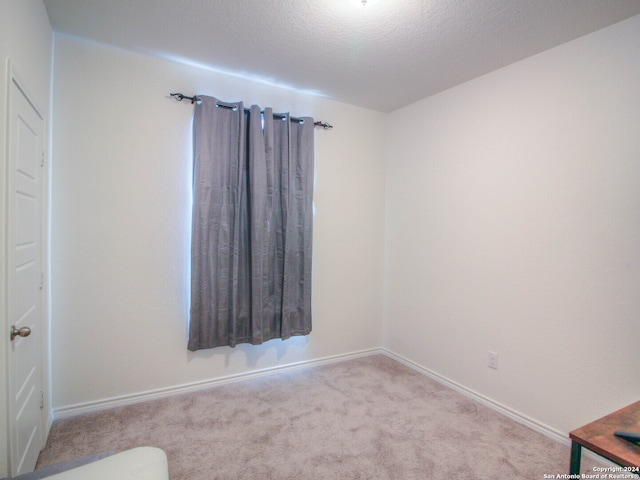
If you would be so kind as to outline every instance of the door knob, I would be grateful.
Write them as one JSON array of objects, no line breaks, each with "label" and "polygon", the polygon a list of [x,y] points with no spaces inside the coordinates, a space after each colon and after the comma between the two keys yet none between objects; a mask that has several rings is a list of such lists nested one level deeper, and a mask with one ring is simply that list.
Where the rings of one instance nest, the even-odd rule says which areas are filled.
[{"label": "door knob", "polygon": [[25,337],[29,336],[31,333],[31,329],[28,327],[23,327],[19,329],[18,329],[13,325],[10,332],[11,340],[12,341],[14,340],[16,336]]}]

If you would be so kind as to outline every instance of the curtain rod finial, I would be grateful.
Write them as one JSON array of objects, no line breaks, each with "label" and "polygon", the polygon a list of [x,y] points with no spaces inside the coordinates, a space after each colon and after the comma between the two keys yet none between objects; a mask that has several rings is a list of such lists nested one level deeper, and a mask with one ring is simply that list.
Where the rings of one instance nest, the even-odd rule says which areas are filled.
[{"label": "curtain rod finial", "polygon": [[181,100],[187,99],[191,101],[191,104],[200,104],[203,100],[196,95],[195,95],[191,97],[185,95],[181,93],[170,93],[170,96],[174,98],[178,101],[183,101]]}]

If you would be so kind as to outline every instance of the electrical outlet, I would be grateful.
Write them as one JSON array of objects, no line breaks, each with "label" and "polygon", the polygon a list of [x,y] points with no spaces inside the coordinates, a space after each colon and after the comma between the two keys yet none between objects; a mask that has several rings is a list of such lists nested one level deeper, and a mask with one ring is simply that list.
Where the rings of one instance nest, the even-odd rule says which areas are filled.
[{"label": "electrical outlet", "polygon": [[488,367],[497,370],[498,368],[498,353],[490,351],[488,353]]}]

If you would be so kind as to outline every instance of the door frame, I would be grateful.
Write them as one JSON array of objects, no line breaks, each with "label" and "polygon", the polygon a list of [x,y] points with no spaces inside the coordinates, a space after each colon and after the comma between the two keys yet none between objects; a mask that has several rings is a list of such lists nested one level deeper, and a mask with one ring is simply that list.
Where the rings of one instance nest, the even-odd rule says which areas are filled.
[{"label": "door frame", "polygon": [[49,251],[50,190],[49,186],[50,176],[50,135],[48,118],[34,100],[34,98],[26,84],[18,74],[10,59],[8,59],[6,68],[5,111],[5,143],[4,162],[0,166],[4,170],[1,176],[4,197],[0,203],[3,210],[2,215],[4,232],[2,258],[1,264],[5,267],[2,273],[2,284],[4,302],[2,314],[4,320],[0,325],[4,330],[4,335],[0,335],[0,339],[5,345],[5,383],[4,388],[6,395],[1,401],[5,402],[6,410],[6,436],[8,473],[10,476],[14,468],[13,461],[13,427],[10,397],[11,389],[12,360],[9,336],[11,318],[8,311],[10,246],[8,241],[11,236],[9,228],[12,222],[12,214],[8,197],[10,181],[13,174],[10,170],[11,98],[11,91],[14,84],[21,92],[43,122],[42,142],[43,164],[41,175],[41,209],[40,248],[42,279],[41,318],[40,370],[43,405],[40,417],[40,427],[42,446],[46,444],[52,421],[50,394],[50,350],[49,346],[50,330],[50,309],[49,266],[50,262]]}]

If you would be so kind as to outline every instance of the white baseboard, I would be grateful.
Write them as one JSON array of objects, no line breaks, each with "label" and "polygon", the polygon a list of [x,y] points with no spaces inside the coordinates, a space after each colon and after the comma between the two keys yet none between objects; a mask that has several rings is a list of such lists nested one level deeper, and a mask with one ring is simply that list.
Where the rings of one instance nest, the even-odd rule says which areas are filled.
[{"label": "white baseboard", "polygon": [[[568,435],[523,414],[470,389],[412,361],[385,348],[381,348],[381,353],[451,389],[468,397],[518,423],[525,426],[542,435],[565,446],[570,446],[571,442]],[[586,449],[582,449],[582,455],[587,456],[607,466],[615,467],[616,464]],[[569,458],[567,458],[567,466],[569,463]]]},{"label": "white baseboard", "polygon": [[481,394],[470,389],[410,360],[387,349],[383,349],[383,354],[401,363],[449,388],[470,398],[529,428],[547,437],[564,444],[569,445],[569,438],[559,431],[526,416]]},{"label": "white baseboard", "polygon": [[57,420],[69,418],[82,414],[93,413],[117,407],[135,404],[151,400],[165,398],[177,394],[195,392],[215,387],[250,379],[311,366],[324,365],[376,354],[383,354],[382,348],[375,348],[351,353],[326,357],[273,367],[196,382],[120,396],[55,408],[53,410],[53,420]]},{"label": "white baseboard", "polygon": [[[258,370],[197,382],[121,396],[56,408],[53,412],[53,421],[68,418],[82,414],[93,413],[117,407],[124,406],[167,397],[177,394],[195,392],[215,387],[301,368],[329,364],[377,354],[384,355],[485,406],[524,426],[566,446],[570,446],[570,440],[567,435],[559,431],[472,390],[385,348],[375,348],[356,352],[326,357]],[[614,466],[616,465],[588,450],[583,449],[583,455],[589,456],[606,465]]]}]

